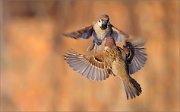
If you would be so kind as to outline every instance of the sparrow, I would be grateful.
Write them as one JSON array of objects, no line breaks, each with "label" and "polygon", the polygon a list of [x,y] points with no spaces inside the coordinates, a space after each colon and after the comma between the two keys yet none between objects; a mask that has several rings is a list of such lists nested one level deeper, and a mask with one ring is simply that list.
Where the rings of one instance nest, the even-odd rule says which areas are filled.
[{"label": "sparrow", "polygon": [[80,54],[73,50],[68,51],[65,55],[65,59],[71,68],[79,73],[83,76],[89,79],[93,80],[97,80],[99,81],[107,79],[110,76],[114,76],[120,78],[124,86],[125,91],[126,93],[127,99],[131,98],[132,99],[140,95],[142,91],[140,85],[136,80],[131,77],[131,74],[133,74],[139,70],[143,67],[147,59],[147,54],[146,54],[144,46],[145,42],[140,39],[134,38],[136,39],[131,39],[126,41],[124,46],[122,47],[117,46],[115,41],[113,37],[109,36],[104,39],[102,44],[104,45],[104,51],[102,52],[97,53],[94,55],[84,55]]},{"label": "sparrow", "polygon": [[113,37],[116,42],[121,41],[127,40],[126,39],[130,36],[128,35],[122,31],[118,29],[110,23],[109,16],[106,14],[104,14],[99,17],[98,21],[93,24],[93,25],[88,26],[76,31],[68,33],[65,33],[62,35],[76,39],[82,38],[83,39],[90,39],[88,38],[93,37],[93,41],[90,46],[89,46],[87,50],[90,51],[92,51],[95,47],[95,52],[98,52],[98,49],[102,42],[104,38],[109,36]]}]

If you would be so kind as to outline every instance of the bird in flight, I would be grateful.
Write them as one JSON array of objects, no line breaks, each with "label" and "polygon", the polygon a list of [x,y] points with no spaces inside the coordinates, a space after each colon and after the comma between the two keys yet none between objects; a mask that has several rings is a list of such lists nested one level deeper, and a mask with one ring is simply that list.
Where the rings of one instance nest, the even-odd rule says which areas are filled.
[{"label": "bird in flight", "polygon": [[89,51],[93,51],[91,50],[95,49],[95,52],[99,52],[98,49],[102,42],[104,38],[109,36],[113,37],[116,42],[121,41],[127,40],[126,39],[130,36],[128,35],[122,31],[118,29],[110,23],[109,16],[105,14],[99,17],[98,21],[91,25],[78,30],[73,32],[65,33],[62,35],[76,39],[82,38],[83,39],[88,39],[92,36],[93,37],[93,41],[90,46],[89,46],[87,50]]},{"label": "bird in flight", "polygon": [[110,76],[114,76],[120,78],[123,83],[127,98],[127,99],[131,98],[132,99],[140,95],[142,91],[140,85],[136,80],[131,77],[131,74],[133,74],[142,68],[146,62],[147,58],[147,54],[146,54],[144,46],[145,42],[141,40],[143,39],[138,38],[130,39],[126,40],[125,45],[122,47],[117,46],[114,37],[108,36],[103,40],[102,44],[104,47],[104,51],[102,52],[97,53],[94,55],[83,55],[78,53],[73,50],[68,51],[65,55],[65,59],[71,68],[79,73],[83,76],[89,79],[94,80],[104,80],[108,78]]}]

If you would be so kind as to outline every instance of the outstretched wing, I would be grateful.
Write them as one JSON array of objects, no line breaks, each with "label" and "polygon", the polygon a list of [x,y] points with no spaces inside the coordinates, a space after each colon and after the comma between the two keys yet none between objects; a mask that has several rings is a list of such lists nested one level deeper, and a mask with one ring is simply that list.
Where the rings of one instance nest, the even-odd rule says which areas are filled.
[{"label": "outstretched wing", "polygon": [[112,25],[111,24],[112,30],[112,36],[116,42],[121,41],[122,41],[126,40],[129,36],[129,35],[120,30]]},{"label": "outstretched wing", "polygon": [[83,76],[87,77],[88,79],[95,80],[104,80],[109,77],[110,72],[107,67],[108,66],[105,66],[104,62],[103,57],[102,55],[92,56],[88,56],[80,54],[79,54],[76,52],[72,50],[68,52],[67,52],[65,56],[65,59],[71,68],[79,73]]},{"label": "outstretched wing", "polygon": [[69,37],[76,39],[80,38],[87,39],[91,36],[94,30],[93,29],[93,25],[87,27],[80,29],[80,30],[68,33],[64,33],[63,35]]},{"label": "outstretched wing", "polygon": [[125,45],[124,48],[125,49],[129,50],[128,51],[127,56],[127,61],[129,65],[128,67],[129,69],[130,74],[132,74],[136,72],[142,68],[146,62],[147,60],[147,54],[146,54],[144,46],[145,43],[146,42],[139,38],[133,38],[135,39],[127,40]]}]

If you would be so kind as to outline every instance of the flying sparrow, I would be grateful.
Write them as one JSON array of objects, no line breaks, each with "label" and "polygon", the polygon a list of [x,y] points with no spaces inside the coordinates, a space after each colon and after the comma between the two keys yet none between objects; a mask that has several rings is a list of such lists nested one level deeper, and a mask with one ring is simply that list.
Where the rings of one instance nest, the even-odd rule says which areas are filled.
[{"label": "flying sparrow", "polygon": [[112,25],[109,20],[109,16],[105,14],[103,15],[101,15],[96,23],[92,25],[86,27],[76,31],[68,33],[64,33],[64,36],[70,37],[76,39],[80,38],[85,39],[89,39],[92,35],[93,37],[93,41],[90,46],[89,46],[87,50],[90,51],[94,49],[95,46],[95,52],[98,52],[98,48],[100,48],[97,46],[101,45],[102,42],[104,38],[109,36],[113,37],[115,41],[123,41],[125,40],[130,36],[125,33],[121,31]]},{"label": "flying sparrow", "polygon": [[102,44],[104,44],[104,51],[96,54],[94,55],[83,55],[76,52],[72,50],[66,53],[65,58],[65,59],[71,68],[79,73],[83,76],[87,77],[88,79],[95,80],[104,80],[108,78],[111,75],[119,77],[122,81],[124,86],[127,98],[127,99],[131,98],[132,99],[140,95],[142,91],[140,86],[135,79],[133,79],[130,75],[136,72],[143,67],[147,59],[147,55],[146,55],[144,46],[145,42],[140,39],[134,38],[136,39],[127,40],[122,48],[116,45],[114,38],[110,36],[109,36],[104,39]]}]

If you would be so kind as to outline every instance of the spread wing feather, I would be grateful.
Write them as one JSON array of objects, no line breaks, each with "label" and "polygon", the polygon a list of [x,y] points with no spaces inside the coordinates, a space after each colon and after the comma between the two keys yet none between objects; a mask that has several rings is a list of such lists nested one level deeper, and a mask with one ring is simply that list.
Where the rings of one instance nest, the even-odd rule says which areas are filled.
[{"label": "spread wing feather", "polygon": [[120,30],[112,25],[111,24],[112,30],[112,36],[116,42],[121,41],[122,41],[126,40],[129,36],[129,35]]},{"label": "spread wing feather", "polygon": [[109,77],[109,72],[107,68],[104,64],[103,58],[98,56],[88,56],[80,54],[79,54],[76,52],[72,50],[71,50],[67,52],[65,56],[65,59],[71,68],[75,71],[76,71],[87,78],[93,80],[104,80]]},{"label": "spread wing feather", "polygon": [[126,46],[125,44],[124,48],[127,48],[129,52],[128,53],[127,61],[130,61],[128,62],[129,66],[129,68],[128,66],[130,74],[133,74],[139,70],[143,67],[147,60],[147,55],[144,47],[145,43],[145,41],[139,38],[136,38],[132,39],[130,41],[130,39],[126,41]]},{"label": "spread wing feather", "polygon": [[93,31],[93,26],[92,25],[81,29],[80,30],[68,33],[64,33],[63,35],[69,37],[76,39],[80,38],[84,39],[88,39],[92,34],[94,30]]}]

